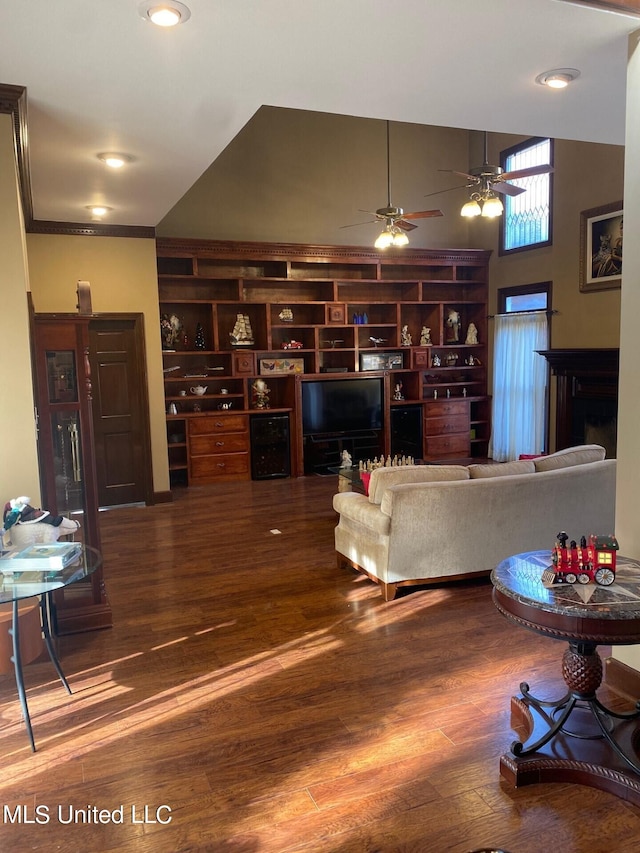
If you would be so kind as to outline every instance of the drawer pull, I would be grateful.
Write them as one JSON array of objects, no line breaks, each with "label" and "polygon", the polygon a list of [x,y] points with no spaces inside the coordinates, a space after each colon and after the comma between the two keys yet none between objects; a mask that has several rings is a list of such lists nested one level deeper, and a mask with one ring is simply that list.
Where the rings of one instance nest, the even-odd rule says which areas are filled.
[{"label": "drawer pull", "polygon": [[225,442],[223,441],[216,441],[216,446],[221,447],[223,447],[225,444]]},{"label": "drawer pull", "polygon": [[225,463],[221,462],[218,462],[217,465],[218,468],[222,469],[226,467]]},{"label": "drawer pull", "polygon": [[217,421],[215,424],[216,427],[220,427],[220,428],[224,426],[223,422]]}]

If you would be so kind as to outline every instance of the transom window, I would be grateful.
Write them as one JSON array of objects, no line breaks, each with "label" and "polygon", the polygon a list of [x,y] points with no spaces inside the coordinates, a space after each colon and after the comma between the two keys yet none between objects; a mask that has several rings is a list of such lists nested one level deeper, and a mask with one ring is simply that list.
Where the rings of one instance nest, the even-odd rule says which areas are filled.
[{"label": "transom window", "polygon": [[[552,215],[552,174],[544,174],[515,180],[508,182],[527,190],[515,196],[503,195],[504,209],[500,234],[500,250],[501,254],[549,245],[552,243],[551,231]],[[552,140],[548,138],[534,138],[501,152],[501,167],[507,172],[539,165],[553,165],[553,147]]]}]

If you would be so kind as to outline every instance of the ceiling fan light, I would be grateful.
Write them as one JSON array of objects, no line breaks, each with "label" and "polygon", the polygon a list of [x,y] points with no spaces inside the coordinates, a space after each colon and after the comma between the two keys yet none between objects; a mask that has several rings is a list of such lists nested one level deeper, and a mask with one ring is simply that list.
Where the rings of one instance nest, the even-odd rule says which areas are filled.
[{"label": "ceiling fan light", "polygon": [[392,245],[394,241],[394,235],[390,229],[385,228],[378,237],[374,243],[374,247],[378,249],[385,249]]},{"label": "ceiling fan light", "polygon": [[482,216],[488,218],[494,218],[500,216],[503,212],[503,205],[499,198],[490,195],[484,202],[482,208]]},{"label": "ceiling fan light", "polygon": [[393,238],[393,247],[403,247],[409,244],[409,239],[406,233],[400,229],[396,229]]},{"label": "ceiling fan light", "polygon": [[469,218],[475,217],[481,215],[482,211],[479,204],[474,198],[464,204],[460,212],[461,216]]}]

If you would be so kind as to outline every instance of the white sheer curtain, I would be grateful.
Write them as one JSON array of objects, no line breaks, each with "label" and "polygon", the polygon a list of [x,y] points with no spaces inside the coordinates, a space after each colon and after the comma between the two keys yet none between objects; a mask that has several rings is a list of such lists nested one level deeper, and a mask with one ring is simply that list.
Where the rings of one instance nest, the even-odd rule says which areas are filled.
[{"label": "white sheer curtain", "polygon": [[520,454],[534,454],[543,452],[545,435],[545,412],[547,365],[545,358],[535,351],[548,349],[548,325],[546,311],[496,315],[495,322],[492,433],[489,451],[490,456],[497,461],[509,461],[517,459]]}]

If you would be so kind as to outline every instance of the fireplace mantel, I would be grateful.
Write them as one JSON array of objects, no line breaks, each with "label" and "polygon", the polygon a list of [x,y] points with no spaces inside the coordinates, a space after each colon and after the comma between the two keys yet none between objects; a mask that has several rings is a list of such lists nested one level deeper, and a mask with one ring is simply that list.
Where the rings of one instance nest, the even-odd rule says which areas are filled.
[{"label": "fireplace mantel", "polygon": [[576,348],[538,351],[545,357],[557,379],[556,416],[556,449],[562,449],[585,441],[585,418],[590,416],[604,422],[608,417],[611,421],[612,440],[608,442],[602,441],[607,447],[607,456],[615,456],[615,427],[617,415],[619,349]]}]

